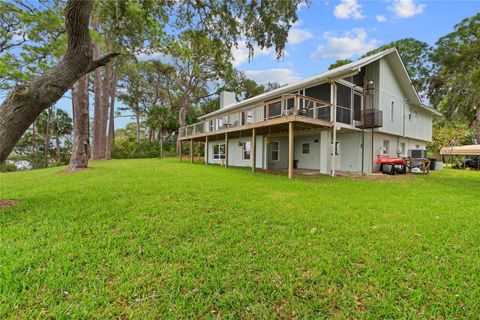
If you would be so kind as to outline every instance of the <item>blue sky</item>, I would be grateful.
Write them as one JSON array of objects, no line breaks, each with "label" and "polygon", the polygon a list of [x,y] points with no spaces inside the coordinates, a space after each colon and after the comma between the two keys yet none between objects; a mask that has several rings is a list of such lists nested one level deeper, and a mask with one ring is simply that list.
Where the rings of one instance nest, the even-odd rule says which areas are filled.
[{"label": "blue sky", "polygon": [[[243,44],[233,52],[235,66],[249,77],[260,83],[275,81],[286,84],[327,70],[329,65],[339,59],[355,59],[370,50],[393,41],[412,36],[433,46],[438,38],[451,32],[456,24],[465,18],[480,12],[480,0],[455,1],[401,0],[339,0],[335,1],[313,0],[310,7],[302,6],[298,11],[300,20],[291,30],[284,57],[277,61],[274,50],[255,50],[254,60],[248,61],[248,52]],[[71,114],[71,100],[63,98],[56,105]],[[135,119],[125,118],[116,118],[115,128],[121,128]]]},{"label": "blue sky", "polygon": [[329,65],[339,59],[355,59],[373,48],[407,37],[412,37],[432,45],[436,42],[438,38],[451,32],[456,24],[466,17],[471,16],[480,11],[480,1],[453,1],[383,0],[371,1],[351,0],[334,1],[314,0],[309,8],[304,6],[299,10],[299,20],[290,33],[284,59],[276,60],[273,50],[258,50],[253,60],[249,62],[244,48],[235,51],[237,68],[243,71],[251,78],[259,82],[265,82],[271,79],[283,83],[287,83],[325,71]]}]

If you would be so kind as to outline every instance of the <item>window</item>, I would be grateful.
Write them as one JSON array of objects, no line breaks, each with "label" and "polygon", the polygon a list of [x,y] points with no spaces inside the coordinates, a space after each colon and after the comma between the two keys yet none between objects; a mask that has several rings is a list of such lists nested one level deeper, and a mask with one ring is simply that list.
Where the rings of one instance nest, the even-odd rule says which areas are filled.
[{"label": "window", "polygon": [[242,154],[243,160],[250,160],[250,152],[251,142],[249,141],[242,143]]},{"label": "window", "polygon": [[394,121],[394,101],[391,101],[390,116],[390,120],[393,121]]},{"label": "window", "polygon": [[246,111],[246,123],[248,124],[252,124],[253,122],[253,111],[254,110],[250,109]]},{"label": "window", "polygon": [[219,130],[223,129],[225,122],[224,118],[218,118],[216,119],[217,125],[217,130]]},{"label": "window", "polygon": [[242,125],[242,126],[246,124],[246,111],[241,111],[240,116],[240,125]]},{"label": "window", "polygon": [[216,160],[220,160],[225,159],[225,144],[219,144],[213,146],[213,159]]},{"label": "window", "polygon": [[309,154],[310,152],[310,144],[308,143],[303,143],[302,146],[302,154]]},{"label": "window", "polygon": [[383,152],[384,154],[388,154],[389,152],[389,145],[390,141],[388,140],[383,140]]},{"label": "window", "polygon": [[209,130],[210,132],[214,131],[214,124],[213,120],[210,120],[209,123]]},{"label": "window", "polygon": [[273,141],[271,144],[271,160],[274,161],[278,161],[279,159],[279,142],[277,141]]}]

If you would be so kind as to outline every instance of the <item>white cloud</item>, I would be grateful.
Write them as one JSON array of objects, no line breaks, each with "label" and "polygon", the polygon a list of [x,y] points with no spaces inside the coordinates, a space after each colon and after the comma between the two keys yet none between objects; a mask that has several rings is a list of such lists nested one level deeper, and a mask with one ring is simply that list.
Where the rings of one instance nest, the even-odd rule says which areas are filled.
[{"label": "white cloud", "polygon": [[287,40],[288,44],[295,45],[295,44],[299,44],[303,42],[312,38],[313,38],[313,33],[311,32],[307,29],[300,28],[297,26],[301,25],[302,21],[299,21],[290,29],[289,34]]},{"label": "white cloud", "polygon": [[[237,67],[247,61],[248,61],[249,55],[249,51],[245,43],[241,42],[240,44],[239,42],[238,48],[233,47],[232,52],[233,60],[231,61],[234,67]],[[254,57],[256,56],[265,55],[269,55],[274,54],[273,50],[272,48],[266,49],[267,48],[261,49],[255,45],[254,47]]]},{"label": "white cloud", "polygon": [[385,16],[381,15],[377,15],[376,18],[377,21],[380,22],[385,22],[387,20]]},{"label": "white cloud", "polygon": [[138,60],[141,61],[160,60],[164,60],[168,59],[168,55],[158,51],[154,51],[152,52],[146,52],[138,53],[135,55]]},{"label": "white cloud", "polygon": [[413,17],[414,16],[422,13],[426,5],[422,4],[415,4],[415,0],[395,0],[393,9],[398,17],[405,18]]},{"label": "white cloud", "polygon": [[361,6],[358,4],[356,0],[342,0],[341,3],[336,6],[334,10],[334,14],[337,19],[347,19],[352,18],[356,20],[359,19],[365,18],[361,10]]},{"label": "white cloud", "polygon": [[378,41],[374,39],[367,40],[367,32],[362,28],[355,28],[350,32],[346,32],[342,37],[337,37],[330,33],[325,33],[324,38],[328,40],[327,44],[318,46],[316,51],[315,51],[309,56],[313,59],[345,59],[364,54],[377,46]]},{"label": "white cloud", "polygon": [[271,69],[259,70],[254,70],[244,71],[247,78],[251,79],[260,84],[265,84],[270,81],[270,82],[274,81],[279,83],[283,85],[284,84],[292,83],[292,82],[300,80],[300,78],[292,69],[286,68],[275,68]]}]

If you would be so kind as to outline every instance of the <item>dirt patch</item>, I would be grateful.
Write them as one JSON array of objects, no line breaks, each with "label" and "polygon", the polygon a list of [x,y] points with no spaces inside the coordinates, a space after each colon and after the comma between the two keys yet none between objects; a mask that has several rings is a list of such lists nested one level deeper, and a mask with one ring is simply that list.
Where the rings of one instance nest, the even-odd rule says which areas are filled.
[{"label": "dirt patch", "polygon": [[16,205],[21,201],[18,200],[0,200],[0,209],[7,209],[12,207]]}]

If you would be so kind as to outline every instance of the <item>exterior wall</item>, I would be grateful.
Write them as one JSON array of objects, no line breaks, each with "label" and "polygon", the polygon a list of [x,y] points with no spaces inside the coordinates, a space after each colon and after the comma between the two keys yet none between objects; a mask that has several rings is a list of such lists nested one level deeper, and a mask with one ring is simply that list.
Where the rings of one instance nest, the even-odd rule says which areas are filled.
[{"label": "exterior wall", "polygon": [[428,141],[432,141],[432,115],[427,113],[419,108],[415,106],[411,105],[407,103],[405,111],[405,129],[404,136],[410,138]]},{"label": "exterior wall", "polygon": [[[337,170],[351,172],[361,172],[361,154],[362,156],[361,143],[362,139],[361,132],[345,132],[337,131],[336,141],[339,142],[339,155],[336,155],[335,162],[335,169]],[[329,172],[331,169],[331,155],[333,152],[333,146],[331,145],[329,149],[330,153],[328,159],[328,166]]]},{"label": "exterior wall", "polygon": [[271,136],[265,140],[275,141],[279,142],[279,161],[273,161],[272,159],[271,144],[266,144],[266,149],[267,169],[284,169],[288,168],[288,136]]},{"label": "exterior wall", "polygon": [[[242,153],[243,147],[239,146],[239,142],[251,141],[251,135],[243,138],[238,138],[228,139],[228,166],[251,167],[251,160],[243,160]],[[260,135],[256,136],[256,168],[266,168],[264,159],[265,151],[264,144],[265,146],[265,137]],[[222,140],[218,140],[214,141],[209,141],[208,148],[208,162],[211,164],[220,164],[223,160],[217,160],[213,159],[213,149],[215,144],[222,144],[226,141]]]},{"label": "exterior wall", "polygon": [[[383,127],[379,128],[378,132],[408,137],[414,139],[429,141],[432,139],[432,115],[422,110],[422,108],[409,103],[406,98],[394,72],[386,59],[382,59],[378,61],[380,70],[380,75],[377,90],[379,93],[378,108],[383,111]],[[393,104],[393,114],[392,111],[392,102]]]}]

